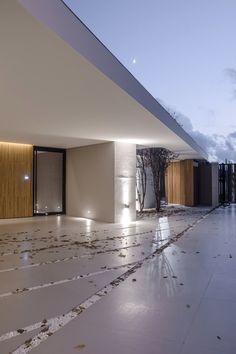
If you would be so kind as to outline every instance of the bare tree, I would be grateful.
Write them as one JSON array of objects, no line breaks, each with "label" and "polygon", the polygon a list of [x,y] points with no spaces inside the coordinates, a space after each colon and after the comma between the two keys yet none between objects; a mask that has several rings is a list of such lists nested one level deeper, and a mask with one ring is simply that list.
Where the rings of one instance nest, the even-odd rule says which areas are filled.
[{"label": "bare tree", "polygon": [[173,160],[177,158],[177,155],[172,152],[171,151],[164,148],[150,148],[144,153],[147,153],[147,163],[150,167],[152,172],[153,182],[153,186],[155,195],[156,203],[156,211],[159,212],[160,210],[161,199],[160,194],[160,186],[161,176],[165,175],[166,170],[169,165]]},{"label": "bare tree", "polygon": [[136,185],[138,200],[139,202],[140,212],[142,212],[144,208],[144,204],[145,200],[147,185],[147,175],[146,171],[147,163],[147,154],[146,149],[139,149],[138,151],[137,149],[136,162],[137,172]]}]

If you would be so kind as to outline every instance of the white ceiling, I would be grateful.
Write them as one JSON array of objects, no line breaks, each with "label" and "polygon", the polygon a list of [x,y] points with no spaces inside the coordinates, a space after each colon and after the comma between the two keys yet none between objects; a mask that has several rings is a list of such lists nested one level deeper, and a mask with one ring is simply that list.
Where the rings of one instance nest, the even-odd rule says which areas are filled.
[{"label": "white ceiling", "polygon": [[[15,0],[0,1],[0,132],[0,140],[5,141],[31,143],[36,145],[60,147],[66,148],[92,144],[103,141],[121,141],[145,145],[157,145],[179,152],[187,157],[205,157],[204,153],[196,144],[178,125],[175,121],[169,118],[167,125],[141,104],[123,89],[115,83],[56,34],[32,16]],[[93,38],[102,49],[104,55],[112,56],[97,40]],[[132,78],[140,88],[140,92],[149,95],[141,85]],[[79,42],[84,40],[79,34],[74,39]],[[128,84],[131,75],[122,67],[126,74]],[[113,56],[115,65],[121,65]],[[26,3],[34,0],[22,1]],[[74,16],[73,21],[78,21]],[[66,6],[61,2],[60,6]],[[58,0],[53,1],[58,4]]]}]

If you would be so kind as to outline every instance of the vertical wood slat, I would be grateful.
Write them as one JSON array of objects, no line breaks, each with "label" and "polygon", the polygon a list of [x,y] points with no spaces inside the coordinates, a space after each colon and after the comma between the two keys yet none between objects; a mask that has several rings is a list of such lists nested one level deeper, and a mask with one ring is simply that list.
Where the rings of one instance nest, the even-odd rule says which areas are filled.
[{"label": "vertical wood slat", "polygon": [[[32,191],[33,175],[32,171],[33,165],[33,147],[30,145],[21,144],[3,143],[0,142],[0,218],[24,217],[33,215],[33,204],[32,200],[33,196]],[[25,175],[29,176],[29,180],[24,180]]]},{"label": "vertical wood slat", "polygon": [[187,206],[194,206],[195,203],[194,198],[194,175],[193,160],[185,160],[181,161],[174,162],[168,167],[166,179],[167,185],[167,202],[169,203],[186,205]]},{"label": "vertical wood slat", "polygon": [[184,183],[183,191],[184,201],[184,205],[189,206],[194,206],[194,170],[193,161],[191,160],[184,160],[186,161],[181,161],[182,165],[182,183]]}]

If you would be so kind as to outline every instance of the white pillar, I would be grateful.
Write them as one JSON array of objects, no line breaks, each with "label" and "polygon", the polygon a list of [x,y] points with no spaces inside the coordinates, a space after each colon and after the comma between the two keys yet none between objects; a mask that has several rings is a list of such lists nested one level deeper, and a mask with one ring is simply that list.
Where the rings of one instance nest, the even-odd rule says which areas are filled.
[{"label": "white pillar", "polygon": [[135,193],[136,155],[136,146],[132,144],[126,144],[113,142],[105,143],[70,149],[67,150],[67,168],[66,191],[66,209],[68,215],[90,218],[96,220],[107,222],[126,222],[135,220],[136,216],[135,199]]},{"label": "white pillar", "polygon": [[115,210],[115,214],[114,218],[115,222],[127,222],[136,220],[136,145],[132,144],[122,143],[116,143],[114,144],[115,152],[114,156],[115,160],[115,170],[114,174],[115,180],[115,194],[114,198]]}]

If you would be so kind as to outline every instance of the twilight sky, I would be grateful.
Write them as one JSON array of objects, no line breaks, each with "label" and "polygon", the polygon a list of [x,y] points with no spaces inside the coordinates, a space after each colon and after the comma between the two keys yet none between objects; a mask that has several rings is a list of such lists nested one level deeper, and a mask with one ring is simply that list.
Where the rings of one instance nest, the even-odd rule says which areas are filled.
[{"label": "twilight sky", "polygon": [[159,100],[195,139],[209,154],[211,160],[223,161],[225,158],[236,161],[236,31],[236,0],[101,0],[67,0],[65,1],[79,17],[91,30],[133,74],[153,96]]}]

